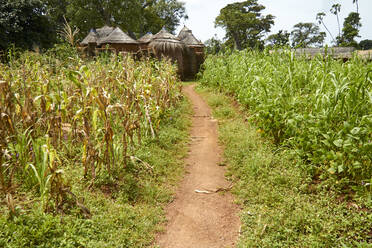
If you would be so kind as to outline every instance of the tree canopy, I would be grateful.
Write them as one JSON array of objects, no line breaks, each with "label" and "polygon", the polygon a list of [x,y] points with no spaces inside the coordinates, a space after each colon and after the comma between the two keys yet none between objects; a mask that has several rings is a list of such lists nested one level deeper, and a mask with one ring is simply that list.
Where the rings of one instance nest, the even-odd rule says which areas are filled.
[{"label": "tree canopy", "polygon": [[55,36],[53,33],[53,27],[48,18],[44,13],[46,12],[46,5],[40,0],[0,0],[0,50],[5,49],[12,43],[22,48],[29,49],[35,46],[47,47],[51,42],[55,40]]},{"label": "tree canopy", "polygon": [[164,26],[168,31],[173,32],[179,24],[181,19],[187,18],[185,10],[184,3],[174,0],[128,0],[124,1],[120,0],[70,0],[70,2],[67,6],[67,17],[70,21],[72,25],[76,26],[81,30],[89,31],[90,28],[106,25],[117,26],[130,33],[144,34],[148,32],[157,32]]},{"label": "tree canopy", "polygon": [[360,49],[365,50],[367,50],[372,49],[372,40],[367,39],[365,40],[360,41],[359,45]]},{"label": "tree canopy", "polygon": [[246,48],[263,47],[263,39],[264,34],[270,31],[271,27],[274,23],[274,16],[270,15],[263,15],[261,12],[266,8],[262,5],[258,4],[257,0],[248,0],[246,1],[229,4],[221,10],[219,15],[215,21],[215,26],[224,28],[226,31],[227,44],[233,45],[236,49],[240,50]]},{"label": "tree canopy", "polygon": [[86,35],[91,28],[96,28],[105,25],[117,26],[133,35],[134,34],[142,35],[148,32],[157,32],[164,26],[168,31],[173,32],[180,23],[181,20],[187,17],[184,3],[178,0],[68,0],[0,0],[0,45],[0,49],[5,49],[12,43],[19,47],[30,48],[35,44],[42,47],[48,47],[54,44],[57,40],[57,33],[63,26],[65,17],[72,26],[81,29],[80,38]]},{"label": "tree canopy", "polygon": [[288,31],[284,30],[280,30],[278,33],[270,35],[266,40],[267,43],[271,46],[278,46],[280,47],[290,45],[289,40],[290,34]]},{"label": "tree canopy", "polygon": [[360,19],[361,21],[360,14],[356,12],[352,12],[345,18],[342,30],[342,35],[337,37],[337,44],[341,46],[353,46],[357,48],[358,44],[355,40],[356,37],[360,37],[359,34],[359,30],[361,26]]},{"label": "tree canopy", "polygon": [[326,32],[320,32],[319,26],[313,23],[299,23],[294,26],[294,28],[292,32],[291,31],[292,39],[292,46],[295,47],[309,47],[314,46],[319,47],[320,45],[321,47],[324,42],[326,36]]}]

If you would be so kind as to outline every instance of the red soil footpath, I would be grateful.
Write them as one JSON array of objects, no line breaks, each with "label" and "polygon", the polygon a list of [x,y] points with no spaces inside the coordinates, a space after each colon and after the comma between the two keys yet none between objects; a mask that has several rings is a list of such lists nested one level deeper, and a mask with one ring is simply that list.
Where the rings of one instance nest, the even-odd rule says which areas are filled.
[{"label": "red soil footpath", "polygon": [[159,234],[157,238],[156,244],[163,248],[221,248],[234,247],[239,233],[240,221],[237,214],[239,210],[237,205],[233,204],[233,197],[228,191],[230,184],[225,178],[225,168],[218,165],[222,162],[221,153],[221,149],[218,144],[217,125],[217,121],[212,118],[210,108],[194,90],[194,85],[190,85],[183,88],[184,94],[189,98],[193,105],[194,109],[193,124],[191,132],[191,136],[192,140],[189,154],[185,161],[186,165],[186,175],[182,181],[176,193],[174,201],[167,207],[167,218],[168,222],[164,233]]}]

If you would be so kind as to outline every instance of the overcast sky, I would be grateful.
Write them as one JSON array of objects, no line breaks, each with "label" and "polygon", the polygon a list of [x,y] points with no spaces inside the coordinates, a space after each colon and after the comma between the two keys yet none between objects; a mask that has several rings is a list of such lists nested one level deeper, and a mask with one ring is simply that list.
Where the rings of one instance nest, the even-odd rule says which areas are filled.
[{"label": "overcast sky", "polygon": [[[271,31],[275,33],[282,29],[291,31],[294,25],[300,22],[316,22],[316,14],[320,12],[324,12],[328,15],[323,20],[334,36],[338,36],[338,28],[336,16],[330,13],[329,10],[334,3],[338,3],[342,4],[340,18],[341,27],[346,16],[352,11],[356,11],[356,6],[352,4],[353,0],[264,0],[259,0],[258,2],[266,7],[264,14],[271,14],[275,16],[275,23]],[[180,0],[186,3],[186,8],[189,19],[182,23],[192,29],[195,36],[203,42],[217,34],[219,38],[224,38],[224,32],[221,28],[216,29],[214,26],[214,19],[218,16],[220,9],[230,3],[237,2],[237,0]],[[372,0],[359,0],[359,11],[361,15],[362,27],[360,33],[362,39],[372,39]],[[332,40],[327,32],[327,41]]]}]

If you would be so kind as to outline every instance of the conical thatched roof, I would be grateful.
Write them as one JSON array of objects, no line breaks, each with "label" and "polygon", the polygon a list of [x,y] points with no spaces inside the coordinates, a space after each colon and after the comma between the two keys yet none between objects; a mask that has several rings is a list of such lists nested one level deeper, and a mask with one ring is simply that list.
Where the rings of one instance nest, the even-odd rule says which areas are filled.
[{"label": "conical thatched roof", "polygon": [[98,43],[101,44],[137,44],[138,42],[130,37],[119,28],[117,27],[106,37],[101,38]]},{"label": "conical thatched roof", "polygon": [[178,38],[180,38],[182,40],[191,34],[192,34],[192,32],[189,28],[188,29],[185,25],[180,32],[178,36]]},{"label": "conical thatched roof", "polygon": [[104,27],[100,28],[99,27],[96,31],[98,35],[100,38],[107,37],[110,33],[114,31],[114,28],[112,27],[110,27],[106,25]]},{"label": "conical thatched roof", "polygon": [[148,43],[153,39],[154,35],[151,33],[147,33],[147,34],[143,36],[139,39],[137,40],[141,43]]},{"label": "conical thatched roof", "polygon": [[163,29],[158,32],[158,33],[154,35],[152,39],[154,40],[158,40],[160,39],[165,40],[169,40],[171,42],[175,41],[176,42],[180,42],[180,39],[174,35],[168,32],[163,28]]},{"label": "conical thatched roof", "polygon": [[182,42],[181,42],[179,38],[171,34],[164,29],[153,36],[152,40],[149,44],[149,48],[153,50],[156,56],[160,59],[163,57],[166,57],[170,59],[174,62],[176,61],[178,65],[178,71],[181,77],[184,78],[184,55],[187,51],[187,46]]},{"label": "conical thatched roof", "polygon": [[81,43],[83,45],[88,45],[90,43],[97,43],[98,37],[97,33],[93,30],[92,29],[89,33],[84,39]]},{"label": "conical thatched roof", "polygon": [[204,44],[194,36],[191,30],[185,26],[184,27],[180,32],[178,36],[179,39],[187,45],[190,46],[197,46],[204,47]]}]

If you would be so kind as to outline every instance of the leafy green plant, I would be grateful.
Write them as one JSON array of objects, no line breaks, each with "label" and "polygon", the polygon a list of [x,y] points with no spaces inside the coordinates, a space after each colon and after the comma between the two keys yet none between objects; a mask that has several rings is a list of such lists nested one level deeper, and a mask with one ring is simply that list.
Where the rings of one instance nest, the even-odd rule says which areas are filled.
[{"label": "leafy green plant", "polygon": [[204,65],[204,71],[202,75],[202,84],[214,87],[227,93],[233,94],[240,103],[247,107],[252,115],[250,119],[258,124],[262,134],[273,139],[275,144],[293,148],[306,162],[304,169],[310,173],[314,178],[324,178],[333,177],[349,179],[351,185],[361,185],[361,181],[372,177],[372,142],[372,102],[371,93],[372,89],[371,64],[360,59],[356,56],[346,63],[328,57],[324,58],[320,56],[312,60],[295,56],[293,52],[287,51],[273,53],[253,51],[244,51],[223,55],[209,56]]}]

